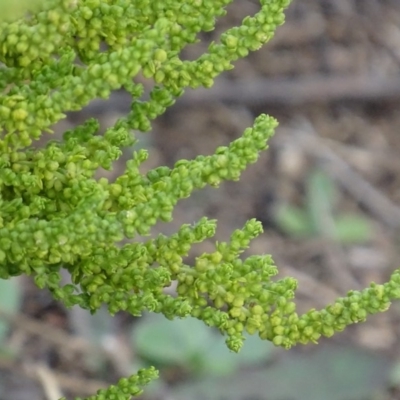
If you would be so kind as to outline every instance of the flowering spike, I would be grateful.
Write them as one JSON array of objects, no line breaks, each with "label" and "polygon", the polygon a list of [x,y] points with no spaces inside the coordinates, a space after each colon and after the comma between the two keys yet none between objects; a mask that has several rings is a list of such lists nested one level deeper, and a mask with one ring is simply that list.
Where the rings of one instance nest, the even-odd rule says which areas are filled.
[{"label": "flowering spike", "polygon": [[[252,240],[262,233],[262,224],[253,219],[234,231],[227,242],[216,242],[214,251],[202,254],[190,265],[186,259],[193,245],[214,237],[217,222],[203,218],[191,225],[184,224],[173,234],[147,238],[156,222],[170,222],[176,203],[208,185],[217,187],[225,180],[238,180],[242,172],[265,150],[278,122],[270,116],[260,115],[242,136],[226,146],[218,147],[212,155],[177,161],[172,168],[160,166],[143,174],[140,168],[149,156],[145,149],[134,152],[121,175],[112,182],[95,175],[99,168],[111,169],[124,150],[137,142],[132,130],[149,131],[153,119],[165,112],[187,88],[210,87],[218,75],[233,67],[233,62],[265,44],[284,20],[284,11],[290,0],[261,0],[259,12],[244,19],[240,25],[229,29],[198,58],[190,61],[180,58],[181,51],[189,44],[197,42],[198,33],[213,30],[218,17],[224,15],[231,0],[41,0],[25,18],[20,11],[0,18],[0,279],[23,274],[32,275],[37,286],[48,290],[68,307],[77,305],[93,313],[105,304],[112,315],[122,310],[136,316],[149,312],[161,313],[168,319],[192,317],[218,329],[226,338],[227,347],[236,353],[243,346],[245,331],[287,349],[298,343],[316,343],[322,335],[329,337],[353,323],[364,321],[368,315],[387,310],[392,300],[400,298],[400,270],[395,271],[388,282],[382,285],[373,284],[361,291],[353,291],[319,311],[313,309],[299,316],[293,300],[298,282],[290,277],[275,279],[278,271],[270,255],[240,257]],[[98,121],[91,119],[65,132],[62,139],[50,141],[42,148],[31,146],[69,111],[79,111],[95,98],[108,98],[113,90],[125,89],[132,97],[130,111],[100,134]],[[98,393],[87,400],[127,399],[140,394],[144,385],[158,376],[151,367]],[[72,284],[61,285],[61,269],[71,273]],[[153,82],[146,98],[139,74]],[[164,290],[176,286],[175,293]]]}]

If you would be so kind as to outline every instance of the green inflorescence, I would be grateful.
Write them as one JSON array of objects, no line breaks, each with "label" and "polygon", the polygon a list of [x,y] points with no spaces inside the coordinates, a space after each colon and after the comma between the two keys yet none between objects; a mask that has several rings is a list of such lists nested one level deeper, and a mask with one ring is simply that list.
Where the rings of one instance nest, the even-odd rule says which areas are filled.
[{"label": "green inflorescence", "polygon": [[[242,171],[257,160],[278,124],[272,117],[262,115],[237,139],[228,146],[217,148],[213,155],[178,161],[173,168],[158,167],[142,175],[140,165],[149,157],[145,149],[135,152],[121,175],[112,182],[94,175],[99,168],[110,169],[125,149],[136,142],[133,131],[149,131],[152,120],[166,111],[187,88],[210,87],[219,74],[232,68],[234,61],[259,48],[273,37],[275,29],[284,22],[284,11],[291,0],[262,0],[258,13],[222,34],[218,43],[211,43],[206,53],[194,61],[181,60],[181,50],[198,40],[198,33],[213,30],[217,18],[223,16],[229,0],[44,0],[41,9],[14,21],[0,21],[0,278],[4,279],[21,274],[32,275],[40,288],[48,288],[54,297],[68,306],[78,305],[93,312],[106,303],[111,314],[124,310],[137,317],[148,311],[163,314],[167,319],[193,317],[221,330],[231,351],[240,351],[246,331],[287,349],[298,343],[317,342],[321,335],[329,337],[353,323],[364,321],[369,314],[387,310],[392,299],[400,298],[400,271],[395,271],[387,283],[352,292],[320,311],[312,310],[299,316],[293,301],[297,284],[294,278],[272,279],[278,271],[269,255],[251,256],[243,260],[240,255],[262,231],[261,223],[250,219],[242,229],[234,231],[229,241],[215,244],[215,251],[197,257],[193,266],[184,262],[193,244],[212,238],[216,229],[216,221],[203,218],[193,225],[182,225],[175,234],[146,240],[131,240],[148,234],[157,221],[170,221],[177,201],[208,185],[216,187],[224,180],[238,180]],[[123,88],[133,96],[130,111],[100,136],[98,121],[92,119],[64,133],[62,141],[51,140],[42,149],[31,145],[69,112],[80,110],[95,98],[108,98],[111,92]],[[126,399],[141,393],[141,387],[157,376],[155,369],[147,369],[87,399]],[[142,100],[143,85],[134,80],[140,73],[154,82],[148,100]],[[61,286],[61,268],[71,273],[72,284]],[[176,282],[176,295],[170,295],[165,289]]]}]

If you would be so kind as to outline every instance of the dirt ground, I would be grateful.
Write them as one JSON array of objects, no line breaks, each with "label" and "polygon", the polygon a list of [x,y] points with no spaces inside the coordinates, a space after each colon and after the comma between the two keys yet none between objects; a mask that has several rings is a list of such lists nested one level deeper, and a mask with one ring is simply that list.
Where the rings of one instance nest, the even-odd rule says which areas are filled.
[{"label": "dirt ground", "polygon": [[[393,0],[294,0],[287,12],[287,21],[267,46],[236,63],[236,68],[218,78],[213,89],[187,92],[165,115],[155,121],[151,133],[139,136],[141,146],[148,148],[151,156],[144,168],[172,164],[182,158],[190,159],[199,154],[211,154],[217,146],[226,144],[238,137],[261,112],[277,117],[280,124],[268,150],[244,173],[240,182],[226,182],[218,189],[205,189],[179,204],[172,224],[156,226],[155,231],[173,232],[183,223],[192,223],[204,215],[219,220],[217,240],[228,240],[230,233],[251,217],[262,221],[265,233],[253,242],[247,254],[272,254],[282,276],[294,276],[299,280],[298,309],[319,308],[351,289],[367,287],[371,281],[382,283],[399,264],[400,252],[400,1]],[[9,339],[10,348],[23,349],[16,361],[0,361],[5,388],[0,400],[55,399],[48,391],[53,381],[68,395],[86,396],[95,392],[98,387],[118,378],[132,354],[123,330],[133,322],[129,317],[119,314],[109,344],[88,351],[82,330],[84,315],[78,311],[68,311],[52,301],[47,293],[36,290],[31,281],[23,278],[24,298],[21,314],[10,320],[12,328]],[[361,240],[337,240],[321,228],[301,238],[287,231],[277,217],[282,206],[310,207],[310,177],[316,171],[323,171],[337,191],[332,213],[352,215],[367,223],[371,233]],[[375,316],[365,324],[354,326],[331,340],[335,344],[349,343],[384,356],[391,362],[400,361],[400,306],[395,305],[389,312]],[[204,41],[185,50],[184,57],[193,58],[205,50],[208,44],[228,27],[239,23],[244,16],[257,12],[257,1],[237,1],[229,7],[228,15],[219,23],[215,32],[203,36]],[[129,107],[123,94],[117,93],[108,103],[98,103],[79,114],[71,114],[62,127],[82,121],[92,111],[106,127]],[[96,351],[106,354],[115,371],[98,373],[86,363],[76,369],[76,362],[90,356],[96,364]],[[194,256],[213,247],[211,242],[195,248]],[[400,398],[395,388],[388,388],[385,399]],[[302,353],[313,351],[312,346],[293,350]]]}]

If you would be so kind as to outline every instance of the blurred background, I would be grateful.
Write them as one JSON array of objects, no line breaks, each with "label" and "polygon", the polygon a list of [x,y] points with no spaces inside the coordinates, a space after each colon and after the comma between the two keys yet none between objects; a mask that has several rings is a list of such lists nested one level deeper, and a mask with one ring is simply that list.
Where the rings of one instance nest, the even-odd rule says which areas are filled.
[{"label": "blurred background", "polygon": [[[282,276],[293,276],[298,279],[297,304],[300,311],[322,307],[351,289],[362,289],[372,281],[383,283],[400,262],[400,2],[396,0],[294,0],[287,11],[287,20],[267,46],[235,64],[236,68],[218,78],[212,89],[189,91],[164,115],[154,122],[152,132],[138,135],[140,147],[149,149],[150,157],[142,171],[161,165],[171,166],[179,159],[211,154],[216,147],[227,144],[239,136],[261,112],[277,117],[280,124],[268,150],[244,173],[240,182],[226,182],[218,189],[206,188],[178,204],[172,224],[157,224],[152,233],[174,233],[182,223],[192,223],[204,215],[218,219],[217,241],[228,240],[230,233],[254,217],[262,221],[265,233],[253,242],[246,255],[271,253]],[[60,397],[87,396],[144,366],[153,365],[160,369],[160,379],[149,387],[141,398],[148,400],[381,400],[400,399],[400,304],[393,304],[389,312],[371,317],[363,324],[353,326],[330,339],[321,339],[319,345],[298,346],[287,352],[250,337],[239,355],[229,353],[221,336],[194,320],[172,322],[151,314],[138,319],[122,313],[112,319],[105,309],[93,316],[79,309],[66,310],[45,291],[38,291],[29,278],[23,277],[0,283],[0,400],[55,400]],[[123,91],[114,93],[109,101],[95,101],[80,113],[72,113],[56,127],[56,135],[92,116],[98,117],[104,129],[129,110],[129,98]],[[202,43],[186,48],[184,58],[193,59],[206,50],[209,43],[229,27],[239,24],[243,17],[258,12],[257,1],[235,1],[228,9],[228,15],[219,22],[215,31],[202,36]],[[119,174],[134,149],[129,149],[113,171],[101,173],[112,179]],[[214,249],[211,241],[194,247],[192,257]]]}]

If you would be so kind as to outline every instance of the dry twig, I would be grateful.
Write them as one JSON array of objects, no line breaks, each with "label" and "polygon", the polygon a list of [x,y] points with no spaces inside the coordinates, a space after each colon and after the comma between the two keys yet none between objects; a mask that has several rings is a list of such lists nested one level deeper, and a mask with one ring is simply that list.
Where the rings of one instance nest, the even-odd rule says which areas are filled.
[{"label": "dry twig", "polygon": [[[82,396],[91,395],[101,388],[108,388],[109,383],[102,381],[73,377],[68,375],[55,372],[52,372],[52,378],[56,381],[58,386],[63,390],[78,394]],[[34,364],[22,364],[14,360],[0,358],[0,369],[5,369],[11,371],[15,374],[25,376],[33,380],[38,381],[37,369],[38,365]]]},{"label": "dry twig", "polygon": [[39,336],[45,340],[57,346],[61,351],[66,353],[70,356],[71,352],[72,353],[104,352],[102,348],[91,343],[81,338],[71,335],[60,329],[52,326],[42,321],[39,322],[27,316],[20,314],[11,315],[0,308],[0,318],[5,320],[12,325],[29,333],[30,334]]},{"label": "dry twig", "polygon": [[372,186],[364,177],[353,169],[340,157],[328,147],[318,135],[310,123],[304,120],[296,122],[296,128],[290,128],[286,127],[281,129],[281,135],[287,133],[287,140],[293,142],[307,154],[311,155],[318,161],[320,166],[342,186],[353,198],[367,209],[377,218],[388,227],[394,229],[400,228],[400,208],[389,199],[380,191]]}]

